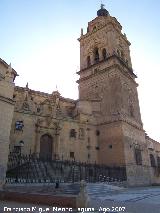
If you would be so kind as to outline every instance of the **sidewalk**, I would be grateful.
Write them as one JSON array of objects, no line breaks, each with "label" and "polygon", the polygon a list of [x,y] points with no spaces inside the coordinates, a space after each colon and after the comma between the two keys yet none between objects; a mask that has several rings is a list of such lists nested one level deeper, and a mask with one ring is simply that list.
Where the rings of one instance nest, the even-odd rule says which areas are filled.
[{"label": "sidewalk", "polygon": [[[142,187],[138,188],[134,188],[117,191],[115,193],[115,191],[103,194],[104,193],[99,192],[95,194],[90,195],[90,207],[93,209],[88,209],[91,211],[87,211],[85,210],[82,212],[96,212],[100,213],[105,212],[109,212],[116,213],[114,212],[135,213],[160,213],[160,187]],[[44,205],[23,203],[7,201],[0,201],[0,213],[10,212],[14,213],[15,212],[28,212],[39,213],[46,212],[50,213],[57,212],[61,213],[64,212],[81,212],[83,211],[78,211],[78,209],[74,210],[74,209],[62,209],[64,210],[60,209],[53,208],[53,206],[46,206]],[[23,208],[21,209],[15,209],[17,208]],[[8,209],[6,208],[3,207],[8,207]]]}]

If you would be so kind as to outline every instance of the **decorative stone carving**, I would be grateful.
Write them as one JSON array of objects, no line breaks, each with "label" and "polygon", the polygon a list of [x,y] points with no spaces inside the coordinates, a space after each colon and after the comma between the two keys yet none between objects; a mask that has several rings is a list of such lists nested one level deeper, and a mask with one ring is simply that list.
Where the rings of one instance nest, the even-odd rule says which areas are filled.
[{"label": "decorative stone carving", "polygon": [[62,129],[60,125],[60,122],[54,122],[55,134],[58,135],[60,134],[60,130]]},{"label": "decorative stone carving", "polygon": [[51,117],[46,117],[46,125],[49,126],[51,125],[52,119]]},{"label": "decorative stone carving", "polygon": [[9,65],[5,75],[5,80],[9,82],[13,82],[14,76],[12,71],[11,62],[10,65]]},{"label": "decorative stone carving", "polygon": [[22,109],[27,111],[31,110],[29,108],[29,105],[27,101],[25,101],[24,103],[23,101]]}]

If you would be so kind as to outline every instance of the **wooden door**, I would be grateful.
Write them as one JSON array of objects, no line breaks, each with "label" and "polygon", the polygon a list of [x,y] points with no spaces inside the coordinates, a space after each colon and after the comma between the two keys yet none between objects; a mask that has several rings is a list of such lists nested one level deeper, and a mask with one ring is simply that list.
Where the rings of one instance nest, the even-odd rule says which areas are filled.
[{"label": "wooden door", "polygon": [[47,159],[52,159],[52,153],[53,139],[50,135],[46,134],[44,135],[42,135],[40,141],[40,158]]}]

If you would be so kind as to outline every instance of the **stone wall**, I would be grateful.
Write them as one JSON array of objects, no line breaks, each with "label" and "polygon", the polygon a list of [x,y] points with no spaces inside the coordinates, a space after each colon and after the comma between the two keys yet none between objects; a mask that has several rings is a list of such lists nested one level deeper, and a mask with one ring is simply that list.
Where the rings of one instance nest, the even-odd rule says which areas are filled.
[{"label": "stone wall", "polygon": [[[125,161],[127,170],[127,174],[128,184],[132,186],[133,185],[148,185],[151,183],[150,174],[150,168],[149,161],[148,150],[147,145],[145,139],[145,134],[144,130],[136,128],[126,123],[123,123],[122,130],[123,128],[124,153],[125,151]],[[137,149],[139,150],[141,154],[142,161],[139,165],[136,161],[135,150]]]},{"label": "stone wall", "polygon": [[99,162],[100,164],[104,164],[110,166],[124,166],[125,164],[124,148],[122,135],[122,131],[121,122],[112,122],[114,123],[104,124],[99,126],[100,133],[99,138],[99,146],[100,148],[98,158],[99,156]]},{"label": "stone wall", "polygon": [[9,146],[10,142],[9,137],[10,136],[11,124],[13,116],[14,106],[13,98],[14,86],[12,73],[12,69],[11,67],[7,69],[3,64],[0,64],[0,72],[1,76],[0,83],[0,188],[1,188],[5,181],[5,180],[7,165],[9,150]]},{"label": "stone wall", "polygon": [[[160,143],[152,139],[148,136],[146,134],[146,141],[148,149],[149,163],[150,169],[151,183],[157,185],[155,184],[160,184]],[[152,155],[154,159],[154,162],[151,162],[151,156],[149,155]]]}]

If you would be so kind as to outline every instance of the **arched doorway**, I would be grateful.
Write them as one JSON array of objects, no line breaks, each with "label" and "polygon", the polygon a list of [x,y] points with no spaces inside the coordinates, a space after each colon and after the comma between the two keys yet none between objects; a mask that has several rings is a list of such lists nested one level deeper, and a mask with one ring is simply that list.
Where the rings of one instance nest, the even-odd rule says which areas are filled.
[{"label": "arched doorway", "polygon": [[47,159],[52,159],[52,151],[53,143],[53,139],[50,135],[46,134],[44,135],[42,135],[40,139],[40,158]]}]

